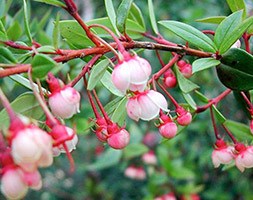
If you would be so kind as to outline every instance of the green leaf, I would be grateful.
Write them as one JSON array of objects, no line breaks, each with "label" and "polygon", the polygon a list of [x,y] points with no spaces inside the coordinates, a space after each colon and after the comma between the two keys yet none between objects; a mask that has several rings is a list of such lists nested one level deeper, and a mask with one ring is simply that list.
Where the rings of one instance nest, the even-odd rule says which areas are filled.
[{"label": "green leaf", "polygon": [[222,42],[219,48],[219,52],[220,54],[224,54],[235,42],[239,39],[248,28],[250,26],[253,24],[253,16],[249,18],[248,18],[241,23],[231,32],[226,36],[227,39],[222,41]]},{"label": "green leaf", "polygon": [[221,63],[220,62],[220,61],[213,58],[202,58],[195,60],[192,64],[192,72],[193,74],[200,71],[216,66]]},{"label": "green leaf", "polygon": [[132,3],[130,10],[129,16],[128,18],[136,22],[140,25],[145,29],[146,29],[146,27],[142,13],[138,6],[134,3]]},{"label": "green leaf", "polygon": [[60,14],[58,11],[54,25],[53,34],[53,45],[55,49],[58,49],[58,46],[60,37],[59,30],[59,26]]},{"label": "green leaf", "polygon": [[219,48],[223,41],[229,39],[228,37],[233,30],[242,22],[242,12],[241,10],[232,14],[227,17],[220,23],[215,32],[214,39],[214,41],[217,47]]},{"label": "green leaf", "polygon": [[226,122],[224,124],[233,134],[237,139],[241,141],[245,141],[247,140],[252,141],[253,137],[252,133],[250,131],[249,126],[246,125],[241,123],[230,120],[226,120]]},{"label": "green leaf", "polygon": [[11,51],[5,47],[0,47],[0,62],[5,63],[17,63],[17,61],[15,57]]},{"label": "green leaf", "polygon": [[[16,98],[12,103],[11,101],[11,106],[15,112],[25,116],[31,118],[39,120],[44,114],[38,102],[34,96],[33,93],[29,92],[30,93],[24,93]],[[0,113],[0,129],[7,129],[9,125],[9,117],[5,109],[3,109]]]},{"label": "green leaf", "polygon": [[123,97],[121,101],[118,104],[116,108],[113,113],[111,118],[113,122],[118,123],[121,127],[124,123],[126,118],[126,108],[127,98],[125,97]]},{"label": "green leaf", "polygon": [[33,40],[32,39],[32,38],[29,25],[28,11],[27,8],[26,0],[23,0],[24,15],[25,30],[26,33],[30,44],[31,45]]},{"label": "green leaf", "polygon": [[107,14],[112,26],[113,26],[113,29],[119,37],[120,34],[117,27],[116,22],[116,15],[112,0],[104,0],[105,4],[105,6]]},{"label": "green leaf", "polygon": [[[248,108],[248,104],[247,103],[241,94],[241,92],[235,91],[233,91],[233,94],[235,98],[236,102],[237,105],[239,109],[243,111],[245,113],[249,120],[251,120],[251,114]],[[251,100],[250,95],[250,93],[246,91],[244,91],[244,94],[249,98],[247,99]]]},{"label": "green leaf", "polygon": [[128,17],[128,16],[133,0],[122,0],[122,1],[119,6],[117,11],[116,24],[118,29],[121,33],[125,33],[126,25],[126,21]]},{"label": "green leaf", "polygon": [[196,110],[197,108],[196,102],[194,101],[190,94],[182,93],[184,98],[191,108],[191,109]]},{"label": "green leaf", "polygon": [[11,40],[15,41],[19,39],[22,34],[22,28],[18,21],[14,21],[12,25],[12,26],[9,27],[7,31],[7,33],[9,40]]},{"label": "green leaf", "polygon": [[90,90],[94,89],[97,84],[101,79],[106,71],[110,62],[108,59],[105,59],[99,62],[99,63],[92,67],[91,73],[89,77],[87,88],[89,90]]},{"label": "green leaf", "polygon": [[50,19],[50,17],[52,10],[51,9],[47,11],[43,17],[39,22],[38,27],[39,25],[40,29],[44,29],[45,25],[47,24]]},{"label": "green leaf", "polygon": [[246,7],[244,1],[245,0],[226,0],[232,12],[238,11],[239,10],[243,10],[243,18],[247,17],[246,16]]},{"label": "green leaf", "polygon": [[101,80],[100,80],[103,85],[113,94],[117,96],[120,96],[121,97],[125,95],[119,91],[114,85],[112,82],[111,73],[110,74],[107,70],[104,75]]},{"label": "green leaf", "polygon": [[0,11],[0,17],[1,19],[4,15],[5,16],[6,2],[6,0],[2,0],[1,2]]},{"label": "green leaf", "polygon": [[154,32],[158,35],[159,34],[159,30],[158,29],[156,20],[155,15],[154,9],[153,2],[152,0],[148,0],[148,5],[149,15],[151,23],[152,28]]},{"label": "green leaf", "polygon": [[0,41],[7,41],[8,39],[6,31],[3,24],[1,20],[0,21]]},{"label": "green leaf", "polygon": [[198,88],[199,88],[199,86],[192,82],[188,79],[183,76],[179,70],[177,66],[174,67],[175,71],[174,69],[176,75],[179,87],[180,88],[182,92],[187,93],[188,93]]},{"label": "green leaf", "polygon": [[35,1],[45,3],[51,5],[53,5],[59,7],[66,7],[65,4],[58,0],[33,0]]},{"label": "green leaf", "polygon": [[87,169],[95,171],[107,168],[118,164],[122,155],[122,151],[109,148],[102,154],[101,154],[95,162],[87,166]]},{"label": "green leaf", "polygon": [[225,16],[212,16],[214,17],[209,17],[195,20],[198,22],[207,23],[215,24],[219,24],[227,17]]},{"label": "green leaf", "polygon": [[216,118],[219,122],[219,123],[223,124],[226,120],[226,119],[216,107],[215,105],[212,105],[213,111]]},{"label": "green leaf", "polygon": [[55,53],[55,48],[53,46],[45,45],[46,46],[42,46],[38,48],[37,49],[38,53]]},{"label": "green leaf", "polygon": [[203,94],[197,90],[194,91],[198,99],[205,103],[208,103],[209,101],[209,99]]},{"label": "green leaf", "polygon": [[217,48],[211,39],[203,33],[195,28],[191,26],[181,22],[169,20],[165,20],[163,21],[159,21],[159,23],[172,32],[188,42],[193,45],[205,51],[215,53],[217,49]]},{"label": "green leaf", "polygon": [[33,77],[40,78],[44,78],[50,70],[52,70],[57,64],[53,59],[46,55],[42,54],[39,54],[35,55],[31,63],[32,67],[32,73]]},{"label": "green leaf", "polygon": [[135,144],[129,144],[123,151],[123,156],[127,159],[132,159],[132,158],[140,156],[147,152],[148,152],[149,149],[145,145],[140,143],[135,143],[137,144],[133,143]]},{"label": "green leaf", "polygon": [[116,98],[110,101],[109,103],[104,106],[104,108],[108,115],[111,116],[115,110],[119,103],[122,99],[122,97],[116,97]]},{"label": "green leaf", "polygon": [[225,54],[223,56],[221,60],[221,64],[216,67],[217,72],[220,80],[225,86],[233,90],[237,90],[241,91],[244,90],[249,90],[253,89],[253,56],[245,51],[246,50],[236,48],[232,48]]}]

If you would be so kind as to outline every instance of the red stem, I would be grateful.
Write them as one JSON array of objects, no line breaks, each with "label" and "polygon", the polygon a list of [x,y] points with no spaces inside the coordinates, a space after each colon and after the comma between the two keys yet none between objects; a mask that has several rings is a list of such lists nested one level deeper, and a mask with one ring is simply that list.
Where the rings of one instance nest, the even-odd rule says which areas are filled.
[{"label": "red stem", "polygon": [[248,98],[243,91],[242,93],[241,91],[241,94],[245,101],[248,105],[249,106],[249,110],[251,113],[252,116],[253,114],[253,106],[249,99]]},{"label": "red stem", "polygon": [[231,132],[227,129],[228,128],[224,126],[226,125],[222,124],[222,126],[225,130],[226,132],[232,140],[234,144],[237,144],[238,142]]},{"label": "red stem", "polygon": [[251,53],[249,40],[251,36],[252,35],[250,35],[246,33],[243,34],[243,38],[245,45],[245,50],[249,53]]},{"label": "red stem", "polygon": [[1,89],[0,87],[0,99],[3,105],[3,106],[6,110],[10,118],[10,121],[12,121],[16,118],[16,114],[15,113],[11,107],[11,106],[7,98]]},{"label": "red stem", "polygon": [[220,139],[217,128],[215,121],[214,115],[213,112],[212,106],[210,106],[210,111],[211,119],[214,131],[216,139],[219,140]]}]

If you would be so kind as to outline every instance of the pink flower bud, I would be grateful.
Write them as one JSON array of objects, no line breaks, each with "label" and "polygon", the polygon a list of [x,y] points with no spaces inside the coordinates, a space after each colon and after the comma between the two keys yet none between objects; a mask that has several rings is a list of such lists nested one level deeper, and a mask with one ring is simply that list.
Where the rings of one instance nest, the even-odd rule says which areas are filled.
[{"label": "pink flower bud", "polygon": [[179,60],[177,63],[177,66],[180,68],[182,68],[188,63],[183,60]]},{"label": "pink flower bud", "polygon": [[121,149],[125,148],[128,144],[130,140],[130,135],[125,129],[121,129],[120,131],[110,134],[107,140],[109,146],[115,149]]},{"label": "pink flower bud", "polygon": [[11,144],[12,154],[15,163],[19,165],[23,169],[26,171],[34,171],[38,166],[41,167],[46,167],[51,165],[53,161],[52,154],[52,140],[50,136],[44,131],[36,127],[32,126],[26,128],[19,131],[13,139]]},{"label": "pink flower bud", "polygon": [[143,144],[144,144],[151,148],[158,144],[160,139],[159,138],[158,134],[157,134],[153,132],[149,132],[145,134],[143,138]]},{"label": "pink flower bud", "polygon": [[5,172],[2,177],[1,182],[1,191],[6,198],[11,199],[21,199],[25,196],[28,191],[28,187],[23,180],[22,176],[22,172],[20,169],[16,168],[17,169],[10,169]]},{"label": "pink flower bud", "polygon": [[155,118],[159,113],[160,109],[167,111],[167,107],[168,105],[166,100],[164,96],[160,93],[153,90],[149,90],[144,92],[136,94],[134,97],[130,97],[128,100],[126,107],[127,107],[127,112],[129,117],[137,121],[140,119],[148,121]]},{"label": "pink flower bud", "polygon": [[177,115],[178,115],[177,120],[178,124],[182,126],[186,126],[190,124],[192,120],[192,116],[190,112],[186,111],[184,108],[180,107],[176,109]]},{"label": "pink flower bud", "polygon": [[177,127],[176,123],[172,122],[167,122],[163,124],[159,127],[159,133],[165,138],[169,139],[173,138],[176,135],[177,131]]},{"label": "pink flower bud", "polygon": [[61,87],[58,79],[57,79],[50,73],[49,72],[47,81],[49,85],[49,88],[51,92],[48,102],[51,109],[54,115],[58,117],[64,118],[70,118],[75,114],[81,111],[79,110],[80,104],[80,94],[73,88],[69,86],[64,86],[62,89]]},{"label": "pink flower bud", "polygon": [[156,165],[157,163],[157,159],[155,154],[154,151],[150,150],[150,151],[142,155],[142,160],[145,164],[152,165]]},{"label": "pink flower bud", "polygon": [[131,166],[127,167],[124,173],[126,177],[137,180],[142,180],[146,179],[146,173],[144,169],[142,168],[144,167],[140,167]]},{"label": "pink flower bud", "polygon": [[245,145],[238,143],[240,144],[236,144],[235,149],[237,151],[235,159],[235,164],[238,169],[242,172],[246,169],[244,168],[252,168],[253,166],[253,146],[248,146],[247,148]]},{"label": "pink flower bud", "polygon": [[41,176],[38,170],[37,170],[33,172],[24,172],[23,175],[24,182],[31,188],[35,190],[37,190],[41,189],[42,185]]},{"label": "pink flower bud", "polygon": [[227,164],[231,163],[234,157],[233,153],[234,149],[235,148],[231,146],[227,146],[227,144],[221,139],[219,140],[217,140],[215,144],[215,148],[212,153],[212,161],[215,168],[217,168],[221,165],[219,164]]},{"label": "pink flower bud", "polygon": [[250,122],[250,130],[253,135],[253,118]]},{"label": "pink flower bud", "polygon": [[108,134],[107,127],[108,125],[105,119],[106,118],[101,117],[97,119],[96,123],[97,127],[95,131],[95,133],[98,139],[102,142],[107,142]]},{"label": "pink flower bud", "polygon": [[112,81],[117,89],[118,89],[125,94],[127,90],[136,91],[143,91],[145,88],[149,77],[151,73],[151,67],[149,63],[145,59],[138,57],[140,56],[135,55],[128,60],[122,62],[115,66],[115,67],[112,73]]},{"label": "pink flower bud", "polygon": [[155,200],[176,200],[176,197],[173,192],[169,192],[171,193],[165,194],[163,195],[155,198]]},{"label": "pink flower bud", "polygon": [[170,68],[169,70],[168,70],[164,73],[164,77],[163,81],[165,86],[169,88],[174,88],[176,85],[177,84],[177,80],[174,73]]},{"label": "pink flower bud", "polygon": [[184,67],[180,68],[179,69],[182,74],[185,78],[190,78],[192,75],[192,65],[188,63],[188,65],[187,63]]}]

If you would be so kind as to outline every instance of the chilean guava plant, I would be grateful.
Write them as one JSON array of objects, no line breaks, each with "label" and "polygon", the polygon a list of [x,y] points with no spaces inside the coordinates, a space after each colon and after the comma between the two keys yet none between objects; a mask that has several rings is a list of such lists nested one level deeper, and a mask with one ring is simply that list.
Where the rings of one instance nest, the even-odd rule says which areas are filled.
[{"label": "chilean guava plant", "polygon": [[[195,19],[201,26],[194,26],[179,20],[174,20],[169,14],[163,18],[157,14],[159,10],[151,0],[145,1],[124,0],[120,1],[104,0],[102,8],[104,16],[94,18],[88,21],[82,18],[77,1],[73,0],[23,0],[18,3],[10,0],[0,0],[0,100],[1,104],[0,119],[0,133],[1,194],[8,199],[28,199],[32,198],[53,199],[152,199],[160,200],[169,199],[252,199],[252,185],[249,184],[253,162],[253,105],[251,101],[253,86],[253,62],[251,38],[253,34],[253,18],[249,2],[228,0],[226,6],[231,9],[228,15]],[[48,12],[36,13],[33,5],[46,6]],[[20,7],[13,13],[12,9],[14,4]],[[204,30],[205,24],[213,24]]]}]

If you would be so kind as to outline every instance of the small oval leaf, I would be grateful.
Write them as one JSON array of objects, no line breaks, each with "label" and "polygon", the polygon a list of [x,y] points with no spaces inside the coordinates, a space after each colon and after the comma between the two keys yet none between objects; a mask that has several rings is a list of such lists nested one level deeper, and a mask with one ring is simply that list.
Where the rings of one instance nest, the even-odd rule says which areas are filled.
[{"label": "small oval leaf", "polygon": [[195,60],[192,64],[192,73],[194,73],[210,68],[218,65],[219,63],[220,65],[220,61],[213,58],[200,58],[202,59]]}]

